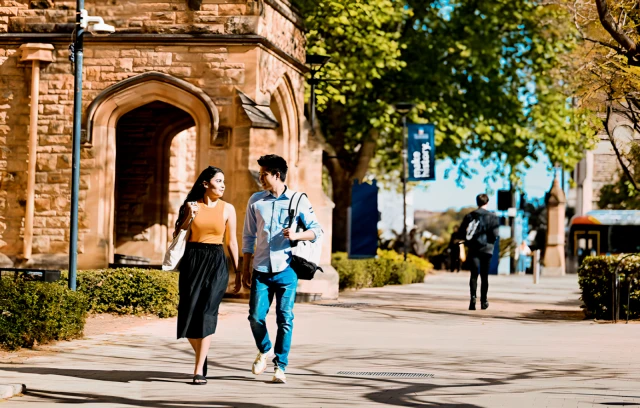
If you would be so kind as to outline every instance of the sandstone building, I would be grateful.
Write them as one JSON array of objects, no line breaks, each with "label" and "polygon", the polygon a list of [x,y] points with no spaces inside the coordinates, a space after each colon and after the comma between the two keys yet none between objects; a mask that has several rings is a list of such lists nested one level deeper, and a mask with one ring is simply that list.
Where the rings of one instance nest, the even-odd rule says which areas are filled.
[{"label": "sandstone building", "polygon": [[[574,170],[573,177],[576,185],[569,191],[568,200],[569,206],[574,207],[576,215],[584,215],[592,210],[598,209],[598,201],[600,197],[600,190],[606,185],[614,183],[619,179],[622,170],[610,140],[604,128],[598,135],[598,142],[594,150],[585,152],[585,156]],[[630,119],[632,114],[627,105],[614,105],[608,123],[608,129],[620,152],[626,152],[631,144],[640,142],[640,134],[635,131],[633,123]]]},{"label": "sandstone building", "polygon": [[[304,111],[305,40],[301,18],[286,0],[86,0],[89,15],[101,16],[118,31],[107,37],[85,36],[79,251],[78,261],[80,269],[101,268],[124,256],[142,256],[158,264],[170,238],[176,212],[197,173],[210,164],[223,168],[227,176],[226,200],[237,206],[240,237],[247,199],[259,189],[257,157],[276,152],[290,163],[289,186],[307,192],[328,238],[324,240],[323,263],[330,264],[332,203],[321,190],[322,148],[309,133]],[[17,265],[66,266],[68,261],[73,93],[74,78],[68,50],[75,21],[75,2],[55,0],[0,0],[0,252]],[[35,135],[36,167],[31,173],[29,151],[30,131]],[[37,109],[29,109],[33,89],[38,95]],[[30,190],[29,176],[35,180]]]}]

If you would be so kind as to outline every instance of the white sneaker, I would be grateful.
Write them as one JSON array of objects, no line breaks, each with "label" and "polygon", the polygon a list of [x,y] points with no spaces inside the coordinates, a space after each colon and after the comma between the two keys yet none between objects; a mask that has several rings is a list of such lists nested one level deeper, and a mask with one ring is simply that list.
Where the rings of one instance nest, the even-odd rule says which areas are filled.
[{"label": "white sneaker", "polygon": [[280,367],[276,367],[274,373],[272,380],[273,383],[286,383],[286,379],[285,372]]},{"label": "white sneaker", "polygon": [[267,365],[267,359],[273,356],[273,348],[265,353],[261,353],[259,352],[253,364],[252,368],[252,372],[254,375],[258,375],[262,374],[265,370]]}]

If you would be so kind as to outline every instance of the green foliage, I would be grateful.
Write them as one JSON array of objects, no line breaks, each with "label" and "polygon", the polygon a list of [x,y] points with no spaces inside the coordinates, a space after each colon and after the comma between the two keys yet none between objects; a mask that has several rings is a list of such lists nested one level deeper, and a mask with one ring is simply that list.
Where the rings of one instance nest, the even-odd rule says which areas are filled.
[{"label": "green foliage", "polygon": [[[544,6],[537,0],[504,0],[479,2],[466,0],[448,1],[446,11],[440,2],[415,1],[408,1],[414,13],[402,38],[408,47],[402,58],[410,62],[405,71],[393,78],[401,91],[419,104],[414,121],[428,121],[437,124],[436,140],[440,157],[450,157],[455,160],[465,153],[480,152],[480,160],[494,163],[501,169],[511,167],[518,171],[536,159],[536,151],[545,151],[552,162],[562,163],[568,169],[577,163],[584,148],[591,143],[592,130],[582,134],[574,126],[584,123],[586,113],[574,110],[567,100],[572,90],[565,85],[563,56],[576,46],[576,37],[568,14],[553,6]],[[473,174],[464,162],[460,161],[462,175]]]},{"label": "green foliage", "polygon": [[[625,210],[640,209],[640,195],[631,182],[621,171],[615,183],[603,186],[599,196],[598,207],[602,209],[621,209]],[[632,144],[626,153],[625,157],[629,163],[628,167],[632,175],[640,175],[640,147],[636,144]]]},{"label": "green foliage", "polygon": [[[307,53],[312,54],[328,55],[332,59],[323,69],[320,75],[321,81],[316,88],[317,108],[326,143],[325,150],[331,148],[336,150],[330,154],[337,157],[341,174],[354,174],[358,166],[357,156],[370,150],[361,148],[364,143],[375,143],[374,132],[399,136],[392,106],[394,101],[381,95],[382,90],[375,87],[387,84],[384,78],[387,73],[403,69],[407,64],[401,58],[400,29],[410,14],[402,2],[390,0],[322,0],[298,2],[304,16],[307,29]],[[331,175],[336,185],[336,166],[330,166]],[[347,182],[351,183],[351,177],[346,177]],[[368,161],[364,167],[366,173]]]},{"label": "green foliage", "polygon": [[[77,278],[77,288],[78,292],[85,294],[89,300],[89,311],[95,313],[140,314],[154,314],[160,317],[171,317],[177,315],[178,293],[178,273],[132,268],[118,268],[112,269],[79,271]],[[64,285],[68,284],[66,278],[59,281]]]},{"label": "green foliage", "polygon": [[[474,170],[460,157],[479,150],[482,163],[493,163],[502,171],[509,167],[521,172],[537,158],[537,152],[544,151],[551,160],[571,169],[581,157],[582,151],[592,145],[594,132],[587,126],[592,119],[588,112],[574,108],[568,101],[573,91],[568,85],[563,57],[576,47],[577,37],[568,13],[558,7],[536,0],[501,0],[491,1],[453,0],[447,2],[414,0],[400,2],[388,0],[299,0],[298,5],[303,13],[308,29],[308,53],[330,55],[332,60],[321,73],[321,78],[347,80],[347,82],[320,82],[317,87],[319,117],[327,143],[336,153],[324,158],[333,176],[342,172],[350,176],[345,178],[350,183],[353,176],[358,177],[363,160],[371,164],[369,170],[380,179],[394,179],[400,166],[401,129],[399,118],[392,107],[395,102],[407,100],[415,102],[417,107],[409,118],[416,123],[435,123],[438,158],[450,157],[457,163],[460,177],[473,176]],[[375,143],[373,151],[364,147],[368,143]]]},{"label": "green foliage", "polygon": [[[426,274],[433,269],[433,265],[425,259],[410,253],[407,253],[407,262],[412,265],[421,270]],[[384,259],[392,261],[398,263],[404,262],[404,255],[392,250],[386,250],[378,249],[377,254],[379,259]]]},{"label": "green foliage", "polygon": [[[587,318],[612,319],[612,285],[615,269],[619,266],[622,256],[598,256],[585,258],[578,272],[581,291],[582,307]],[[631,281],[631,291],[629,311],[629,318],[635,319],[640,317],[640,256],[631,256],[623,260],[620,270],[620,317],[626,319],[628,290],[628,282]]]},{"label": "green foliage", "polygon": [[346,253],[334,253],[332,259],[332,265],[338,272],[340,278],[339,283],[340,289],[351,288],[359,289],[369,287],[381,287],[386,285],[418,283],[424,281],[425,274],[432,269],[432,265],[426,261],[416,256],[409,256],[407,263],[403,262],[402,256],[392,251],[379,251],[379,257],[376,259],[353,260],[348,258]]},{"label": "green foliage", "polygon": [[0,347],[10,350],[14,350],[23,347],[31,347],[37,343],[41,344],[56,340],[63,340],[76,338],[81,336],[83,331],[87,312],[87,300],[84,294],[71,291],[64,287],[51,283],[32,281],[15,280],[7,278],[0,278]]}]

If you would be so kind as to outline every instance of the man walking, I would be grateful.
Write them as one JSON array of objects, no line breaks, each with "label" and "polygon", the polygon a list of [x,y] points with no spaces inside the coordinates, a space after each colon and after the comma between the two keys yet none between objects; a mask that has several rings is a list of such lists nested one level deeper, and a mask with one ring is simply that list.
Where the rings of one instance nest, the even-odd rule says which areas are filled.
[{"label": "man walking", "polygon": [[471,273],[470,282],[470,301],[469,310],[476,310],[476,298],[478,274],[481,278],[481,309],[487,309],[489,305],[487,297],[488,289],[488,274],[495,243],[499,235],[499,224],[498,217],[486,209],[490,198],[485,194],[479,194],[476,198],[478,209],[466,215],[460,228],[458,237],[464,240],[469,249],[468,259]]},{"label": "man walking", "polygon": [[[252,374],[259,375],[265,371],[268,358],[273,357],[275,368],[272,383],[287,383],[285,374],[291,343],[293,324],[293,310],[298,280],[296,273],[290,266],[291,252],[291,240],[315,240],[321,236],[322,231],[308,199],[287,188],[285,182],[288,168],[285,159],[276,155],[267,155],[259,158],[260,171],[259,176],[264,191],[255,193],[248,202],[243,231],[243,285],[250,289],[250,302],[249,319],[252,332],[259,352],[252,366]],[[276,319],[278,328],[274,347],[272,344],[266,326],[266,315],[275,296],[276,302]],[[298,208],[297,213],[289,214],[290,202],[295,193],[296,198],[291,208]],[[296,233],[295,228],[298,223],[305,226],[305,231]]]}]

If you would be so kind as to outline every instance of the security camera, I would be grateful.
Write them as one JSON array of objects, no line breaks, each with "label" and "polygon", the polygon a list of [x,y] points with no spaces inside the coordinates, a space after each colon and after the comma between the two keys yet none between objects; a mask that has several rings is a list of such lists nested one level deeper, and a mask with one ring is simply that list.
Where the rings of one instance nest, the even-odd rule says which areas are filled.
[{"label": "security camera", "polygon": [[95,36],[106,36],[110,34],[115,32],[114,26],[104,23],[104,21],[101,17],[95,16],[89,16],[87,11],[83,8],[80,13],[81,14],[80,25],[83,29],[88,29]]},{"label": "security camera", "polygon": [[94,24],[89,25],[89,32],[94,36],[107,36],[115,32],[115,27],[111,25],[103,23],[98,23]]}]

